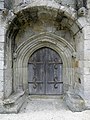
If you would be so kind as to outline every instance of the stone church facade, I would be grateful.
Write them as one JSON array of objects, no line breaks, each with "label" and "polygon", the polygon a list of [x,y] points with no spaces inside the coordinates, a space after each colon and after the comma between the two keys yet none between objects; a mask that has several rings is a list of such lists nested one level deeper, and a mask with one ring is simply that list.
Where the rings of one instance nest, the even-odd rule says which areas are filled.
[{"label": "stone church facade", "polygon": [[0,3],[0,113],[17,113],[20,109],[22,105],[25,101],[27,96],[32,94],[37,95],[63,95],[63,99],[71,111],[82,111],[90,108],[90,44],[90,0],[2,0]]}]

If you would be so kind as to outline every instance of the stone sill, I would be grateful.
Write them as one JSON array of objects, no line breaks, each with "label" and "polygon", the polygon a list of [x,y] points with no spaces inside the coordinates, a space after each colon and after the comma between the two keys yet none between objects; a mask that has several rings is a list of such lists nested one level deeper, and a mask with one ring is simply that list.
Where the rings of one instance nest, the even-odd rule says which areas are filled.
[{"label": "stone sill", "polygon": [[18,113],[26,98],[25,92],[24,91],[20,91],[16,93],[14,93],[7,99],[6,99],[3,101],[2,102],[0,105],[0,113],[6,114],[7,113]]},{"label": "stone sill", "polygon": [[14,93],[7,99],[5,99],[3,103],[4,103],[4,105],[15,103],[15,101],[16,101],[21,97],[24,95],[24,91],[19,91],[21,92]]}]

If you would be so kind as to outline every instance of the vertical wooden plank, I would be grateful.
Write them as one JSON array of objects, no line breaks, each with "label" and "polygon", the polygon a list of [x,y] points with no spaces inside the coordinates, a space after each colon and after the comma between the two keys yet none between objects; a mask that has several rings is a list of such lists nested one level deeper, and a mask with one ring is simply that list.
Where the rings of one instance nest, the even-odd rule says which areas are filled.
[{"label": "vertical wooden plank", "polygon": [[[61,59],[58,54],[54,51],[50,49],[49,50],[47,53],[48,58],[46,68],[46,79],[47,83],[46,88],[46,94],[62,94],[62,84],[60,83],[62,79],[61,76],[62,76],[61,69],[62,69],[61,64],[58,63],[61,62]],[[55,86],[54,80],[58,80],[56,81],[59,82],[59,84],[58,82]]]},{"label": "vertical wooden plank", "polygon": [[[36,82],[41,82],[42,80],[43,84],[38,84],[36,88],[37,89],[34,89],[33,84],[29,84],[29,88],[30,94],[62,94],[63,90],[62,91],[63,87],[63,84],[59,83],[62,82],[62,64],[58,63],[63,61],[61,59],[60,57],[56,52],[51,49],[47,48],[43,48],[38,50],[31,56],[31,57],[29,61],[30,62],[32,62],[29,65],[29,82],[33,82],[34,81],[33,78],[36,78]],[[57,84],[55,86],[55,80]]]},{"label": "vertical wooden plank", "polygon": [[[45,58],[42,57],[43,53],[42,55],[43,51],[39,50],[38,51],[34,53],[31,57],[29,61],[29,63],[31,62],[31,64],[30,63],[29,65],[29,82],[31,82],[33,83],[29,83],[29,90],[30,94],[44,94],[44,83],[45,79],[44,81],[45,77],[44,72],[44,68],[43,59]],[[37,79],[36,80],[36,85],[37,84],[36,88],[33,86],[35,86],[33,82],[34,82],[35,80],[33,78]],[[43,82],[43,84],[39,83],[42,82]]]}]

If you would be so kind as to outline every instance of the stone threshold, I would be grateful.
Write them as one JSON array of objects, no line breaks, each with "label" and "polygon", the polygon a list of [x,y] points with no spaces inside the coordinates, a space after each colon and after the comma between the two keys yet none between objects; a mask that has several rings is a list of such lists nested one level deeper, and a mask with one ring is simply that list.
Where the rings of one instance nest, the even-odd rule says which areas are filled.
[{"label": "stone threshold", "polygon": [[11,95],[6,99],[3,99],[5,100],[1,102],[0,107],[0,113],[5,113],[3,114],[8,113],[18,113],[20,109],[26,98],[25,92],[24,91],[20,91],[15,93],[14,93]]},{"label": "stone threshold", "polygon": [[33,99],[63,99],[64,97],[64,95],[29,95],[28,98]]}]

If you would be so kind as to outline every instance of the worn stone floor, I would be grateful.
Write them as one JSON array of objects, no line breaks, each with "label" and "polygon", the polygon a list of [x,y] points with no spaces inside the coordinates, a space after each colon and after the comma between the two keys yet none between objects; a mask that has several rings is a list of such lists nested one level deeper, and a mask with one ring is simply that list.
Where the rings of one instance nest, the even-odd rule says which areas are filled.
[{"label": "worn stone floor", "polygon": [[68,109],[63,100],[63,97],[55,96],[29,96],[23,105],[19,113],[17,114],[0,114],[0,120],[90,120],[90,111],[88,110],[81,112],[72,112]]},{"label": "worn stone floor", "polygon": [[36,112],[39,111],[37,112],[44,111],[54,111],[58,110],[56,111],[63,110],[68,110],[67,105],[66,107],[63,101],[63,96],[59,97],[61,96],[46,96],[42,95],[44,96],[40,96],[36,95],[38,96],[29,96],[27,100],[22,107],[20,111],[20,113],[24,113],[22,112],[27,113],[34,111],[32,112]]}]

